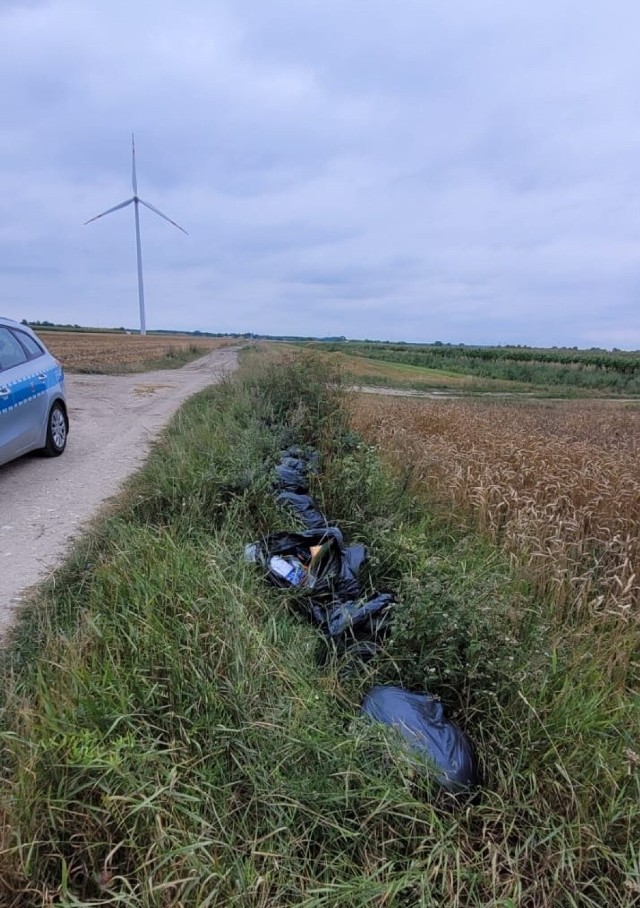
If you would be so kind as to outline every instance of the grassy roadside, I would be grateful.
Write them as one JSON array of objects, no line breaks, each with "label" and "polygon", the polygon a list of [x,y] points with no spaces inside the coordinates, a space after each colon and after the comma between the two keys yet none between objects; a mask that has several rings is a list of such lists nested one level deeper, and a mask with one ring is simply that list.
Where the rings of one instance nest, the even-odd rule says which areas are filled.
[{"label": "grassy roadside", "polygon": [[[114,513],[89,537],[25,621],[4,665],[7,691],[0,731],[3,750],[1,902],[8,905],[255,906],[631,905],[637,897],[638,796],[634,744],[637,713],[629,693],[602,671],[603,652],[589,660],[587,628],[568,628],[566,647],[550,651],[544,604],[533,602],[494,549],[429,514],[408,492],[410,475],[392,477],[348,429],[340,391],[315,359],[261,367],[248,359],[239,378],[199,395],[183,408]],[[267,530],[294,525],[273,503],[267,468],[282,446],[296,439],[321,447],[323,471],[313,492],[351,541],[363,540],[372,548],[365,586],[398,591],[402,601],[386,653],[366,671],[346,678],[334,660],[321,667],[323,644],[296,612],[292,597],[269,588],[242,558],[243,546]],[[355,717],[360,697],[375,679],[438,692],[479,748],[486,786],[477,802],[455,805],[429,789],[390,740]]]}]

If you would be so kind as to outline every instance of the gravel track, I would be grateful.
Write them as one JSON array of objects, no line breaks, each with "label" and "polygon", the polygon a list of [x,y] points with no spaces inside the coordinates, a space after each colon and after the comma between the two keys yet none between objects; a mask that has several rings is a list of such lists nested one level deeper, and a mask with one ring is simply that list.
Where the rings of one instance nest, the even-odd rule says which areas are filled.
[{"label": "gravel track", "polygon": [[224,347],[177,370],[164,370],[120,376],[67,374],[66,379],[70,419],[70,432],[67,448],[62,457],[50,459],[31,454],[0,468],[0,633],[6,632],[30,587],[48,577],[64,557],[71,543],[104,502],[118,491],[124,481],[144,460],[151,443],[181,404],[190,396],[232,372],[237,367],[237,349]]}]

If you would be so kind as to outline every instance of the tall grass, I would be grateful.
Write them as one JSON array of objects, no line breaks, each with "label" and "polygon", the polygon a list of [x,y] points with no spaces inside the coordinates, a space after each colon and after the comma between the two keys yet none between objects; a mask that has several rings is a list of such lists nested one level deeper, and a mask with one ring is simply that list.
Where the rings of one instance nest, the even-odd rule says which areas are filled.
[{"label": "tall grass", "polygon": [[[0,738],[3,749],[1,900],[5,905],[250,906],[461,906],[632,905],[638,894],[638,808],[633,703],[613,693],[595,658],[573,665],[551,647],[544,609],[511,574],[497,549],[429,513],[410,493],[410,476],[395,478],[350,430],[339,383],[313,359],[295,359],[275,366],[246,365],[240,378],[200,395],[182,410],[117,509],[81,547],[28,615],[5,659],[5,697]],[[395,628],[384,653],[363,671],[349,673],[297,611],[295,595],[269,589],[242,556],[244,544],[272,528],[294,525],[273,503],[269,469],[279,449],[293,440],[321,445],[323,470],[313,492],[351,540],[364,539],[372,548],[364,586],[399,591]],[[476,742],[486,782],[477,800],[455,802],[437,791],[389,736],[356,715],[362,694],[376,680],[438,692]]]}]

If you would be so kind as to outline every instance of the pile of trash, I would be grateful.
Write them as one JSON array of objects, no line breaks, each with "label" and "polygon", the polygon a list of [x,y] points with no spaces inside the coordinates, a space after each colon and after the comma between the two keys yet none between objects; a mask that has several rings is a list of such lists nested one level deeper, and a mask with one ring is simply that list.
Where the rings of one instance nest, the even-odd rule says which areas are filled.
[{"label": "pile of trash", "polygon": [[[261,567],[269,583],[280,588],[295,589],[304,612],[332,644],[337,652],[364,661],[374,656],[391,624],[396,600],[392,593],[377,592],[367,598],[363,596],[359,575],[367,556],[364,544],[346,545],[341,530],[331,525],[310,494],[310,477],[319,472],[319,454],[314,449],[294,446],[283,451],[280,463],[275,468],[274,486],[276,501],[291,510],[307,529],[300,532],[274,532],[245,547],[245,559]],[[476,762],[471,745],[461,729],[444,715],[444,710],[439,700],[426,692],[414,693],[391,686],[376,685],[364,698],[361,711],[373,720],[395,728],[404,739],[409,751],[436,767],[436,779],[444,789],[453,792],[467,791],[478,783]]]}]

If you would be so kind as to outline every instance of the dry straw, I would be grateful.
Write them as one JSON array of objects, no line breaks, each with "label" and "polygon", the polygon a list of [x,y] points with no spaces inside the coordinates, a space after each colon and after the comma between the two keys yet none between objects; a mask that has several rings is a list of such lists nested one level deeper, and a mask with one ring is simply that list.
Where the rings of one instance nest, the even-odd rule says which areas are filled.
[{"label": "dry straw", "polygon": [[640,482],[638,476],[638,451],[640,447],[640,408],[605,402],[503,403],[480,401],[422,401],[355,396],[352,409],[354,427],[397,465],[413,464],[416,483],[433,500],[454,511],[524,562],[537,591],[554,603],[558,620],[585,609],[595,618],[637,620],[640,585]]},{"label": "dry straw", "polygon": [[107,332],[103,333],[51,331],[39,333],[52,354],[61,360],[64,367],[72,371],[118,372],[173,357],[180,358],[184,353],[204,355],[212,350],[229,343],[229,339],[203,338],[181,335],[149,335],[127,334],[123,332]]}]

